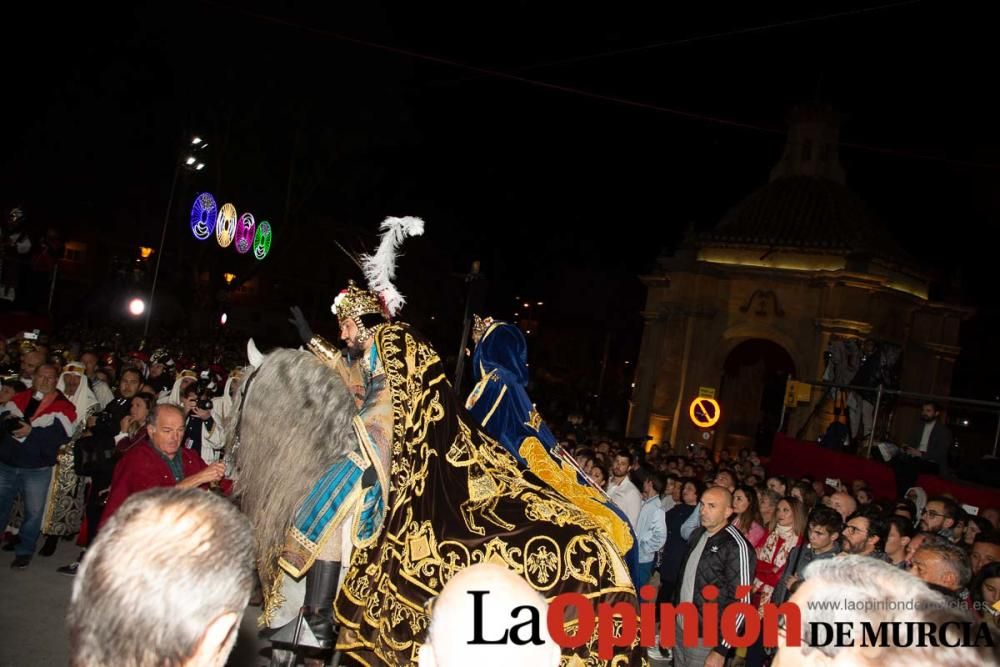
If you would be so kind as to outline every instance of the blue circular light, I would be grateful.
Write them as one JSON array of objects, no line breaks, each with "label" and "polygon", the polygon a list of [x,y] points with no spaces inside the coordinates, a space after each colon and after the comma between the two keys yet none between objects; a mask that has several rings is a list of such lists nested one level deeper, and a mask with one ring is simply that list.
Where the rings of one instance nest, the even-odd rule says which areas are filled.
[{"label": "blue circular light", "polygon": [[192,232],[196,239],[201,240],[205,240],[209,238],[215,229],[218,213],[218,209],[216,201],[212,194],[206,192],[198,195],[192,207],[190,222]]}]

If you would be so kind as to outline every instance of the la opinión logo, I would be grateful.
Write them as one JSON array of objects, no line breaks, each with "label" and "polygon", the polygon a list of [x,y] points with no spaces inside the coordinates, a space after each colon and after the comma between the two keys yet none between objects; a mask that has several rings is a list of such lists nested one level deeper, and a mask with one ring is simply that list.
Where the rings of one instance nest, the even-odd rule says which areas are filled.
[{"label": "la opini\u00f3n logo", "polygon": [[[717,587],[708,584],[702,591],[704,602],[700,612],[693,602],[659,604],[660,625],[659,648],[672,648],[680,644],[686,647],[715,646],[724,643],[735,648],[752,646],[761,636],[766,647],[777,647],[779,632],[784,631],[786,646],[801,646],[803,637],[801,611],[798,605],[788,602],[778,605],[768,602],[760,611],[748,602],[750,589],[745,586],[736,589],[737,600],[724,606],[720,614]],[[630,648],[638,637],[640,646],[647,648],[657,646],[657,590],[650,585],[640,588],[641,601],[638,608],[627,602],[597,604],[582,594],[572,593],[558,595],[549,604],[546,621],[547,632],[559,646],[573,650],[590,642],[596,628],[598,657],[603,660],[612,659],[616,648]],[[809,622],[810,645],[849,647],[860,641],[862,646],[995,646],[986,624],[977,625],[971,621],[967,623],[947,623],[940,625],[914,622],[852,623]],[[542,644],[540,614],[534,606],[520,606],[511,611],[512,626],[505,628],[483,628],[483,606],[490,591],[467,591],[474,599],[473,638],[466,643],[471,645]],[[575,635],[567,632],[563,622],[566,617],[578,619]],[[676,637],[676,620],[683,619],[682,637]]]}]

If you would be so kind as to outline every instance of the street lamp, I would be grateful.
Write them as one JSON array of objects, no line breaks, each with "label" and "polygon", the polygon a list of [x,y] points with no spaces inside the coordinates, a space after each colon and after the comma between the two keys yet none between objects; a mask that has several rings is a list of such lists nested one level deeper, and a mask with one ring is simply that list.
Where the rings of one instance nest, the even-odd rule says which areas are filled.
[{"label": "street lamp", "polygon": [[[151,287],[148,305],[144,304],[145,312],[145,320],[143,334],[143,338],[147,338],[152,312],[160,265],[172,208],[177,182],[183,165],[193,171],[201,171],[205,166],[205,162],[200,162],[194,157],[189,155],[183,160],[180,154],[177,159],[164,219],[160,244],[157,254],[157,260],[154,271],[153,281]],[[187,145],[188,150],[200,153],[206,149],[208,144],[198,136],[194,136]]]},{"label": "street lamp", "polygon": [[137,317],[143,314],[144,311],[146,311],[146,303],[140,298],[133,298],[128,305],[128,309],[131,315]]}]

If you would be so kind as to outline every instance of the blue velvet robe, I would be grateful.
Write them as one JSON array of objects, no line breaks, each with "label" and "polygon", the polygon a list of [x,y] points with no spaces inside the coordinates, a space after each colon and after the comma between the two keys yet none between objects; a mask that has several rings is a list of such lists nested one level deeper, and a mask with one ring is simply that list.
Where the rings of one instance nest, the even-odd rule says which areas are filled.
[{"label": "blue velvet robe", "polygon": [[635,580],[638,558],[638,542],[625,514],[582,471],[562,448],[535,408],[526,389],[529,380],[526,339],[517,327],[508,323],[498,322],[491,325],[477,345],[473,358],[473,376],[477,383],[468,397],[466,407],[487,433],[505,447],[521,464],[546,481],[568,498],[599,516],[618,547]]}]

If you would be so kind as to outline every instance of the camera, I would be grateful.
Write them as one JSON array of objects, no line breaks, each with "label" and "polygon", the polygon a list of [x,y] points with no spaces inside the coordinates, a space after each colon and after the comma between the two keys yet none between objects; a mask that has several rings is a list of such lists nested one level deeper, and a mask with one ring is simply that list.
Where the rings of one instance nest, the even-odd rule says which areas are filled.
[{"label": "camera", "polygon": [[202,410],[212,412],[214,405],[213,401],[214,387],[214,383],[203,377],[197,384],[195,388],[197,395],[197,400],[196,407]]},{"label": "camera", "polygon": [[26,424],[20,417],[7,417],[3,423],[4,429],[6,433],[13,433],[21,429]]}]

